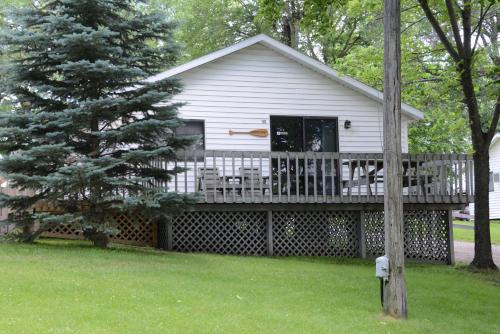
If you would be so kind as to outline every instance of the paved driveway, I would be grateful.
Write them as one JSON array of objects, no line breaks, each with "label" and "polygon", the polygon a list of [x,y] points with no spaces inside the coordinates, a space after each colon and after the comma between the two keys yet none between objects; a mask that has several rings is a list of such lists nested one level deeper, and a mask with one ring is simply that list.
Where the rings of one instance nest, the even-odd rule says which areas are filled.
[{"label": "paved driveway", "polygon": [[[474,244],[469,242],[454,241],[454,246],[455,262],[462,262],[469,263],[473,260],[474,254]],[[500,267],[500,246],[493,245],[492,248],[494,262]]]}]

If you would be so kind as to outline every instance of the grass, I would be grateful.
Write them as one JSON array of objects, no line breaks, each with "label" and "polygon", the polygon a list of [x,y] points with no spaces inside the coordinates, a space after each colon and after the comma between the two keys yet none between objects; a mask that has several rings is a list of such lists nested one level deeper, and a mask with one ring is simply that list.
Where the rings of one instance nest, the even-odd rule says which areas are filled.
[{"label": "grass", "polygon": [[[453,230],[454,240],[472,242],[474,242],[474,230],[470,230],[461,228],[454,228]],[[491,221],[490,228],[491,238],[492,244],[500,245],[500,221]],[[474,226],[474,222],[462,221],[454,221],[455,224],[458,224],[470,226]]]},{"label": "grass", "polygon": [[500,327],[500,277],[498,273],[483,274],[471,273],[460,267],[410,264],[407,269],[409,320],[404,322],[389,320],[381,316],[378,281],[374,277],[373,261],[317,258],[281,258],[247,257],[170,253],[120,247],[107,250],[94,249],[84,242],[44,240],[35,245],[0,244],[0,333],[427,333],[500,333]]}]

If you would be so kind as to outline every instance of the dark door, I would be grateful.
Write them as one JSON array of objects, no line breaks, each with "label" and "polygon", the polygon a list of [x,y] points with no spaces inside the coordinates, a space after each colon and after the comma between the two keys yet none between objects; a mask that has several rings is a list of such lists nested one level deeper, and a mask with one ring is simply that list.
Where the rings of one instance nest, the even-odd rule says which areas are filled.
[{"label": "dark door", "polygon": [[[338,140],[337,119],[333,118],[304,118],[304,150],[315,152],[338,152]],[[336,176],[336,172],[332,173],[332,163],[331,159],[326,159],[323,164],[323,159],[307,159],[308,176],[316,174],[316,189],[319,194],[322,194],[324,189],[326,194],[331,194],[335,184]],[[309,193],[313,193],[314,189],[314,179],[310,178],[306,181]]]},{"label": "dark door", "polygon": [[336,118],[302,117],[295,117],[271,116],[271,151],[281,151],[300,152],[304,151],[323,152],[338,152],[338,131]]},{"label": "dark door", "polygon": [[[278,151],[301,152],[305,151],[322,152],[338,152],[338,127],[336,118],[304,117],[293,117],[271,116],[271,151]],[[313,178],[305,179],[305,171],[306,167],[309,175],[317,174],[316,189],[322,194],[324,186],[326,193],[331,194],[335,181],[335,177],[332,173],[331,159],[326,160],[324,167],[320,158],[316,163],[313,159],[301,159],[299,162],[299,170],[296,170],[296,164],[293,158],[290,162],[289,171],[287,171],[286,161],[282,159],[279,167],[277,159],[273,159],[272,164],[273,174],[278,178],[281,174],[281,190],[274,186],[276,192],[280,191],[285,194],[290,186],[291,193],[295,193],[298,187],[301,194],[305,192],[306,186],[311,194],[314,187]],[[289,172],[292,180],[295,180],[296,173],[299,173],[300,181],[298,185],[293,181],[288,185],[286,181],[286,176]],[[325,173],[325,184],[323,184],[323,173]]]}]

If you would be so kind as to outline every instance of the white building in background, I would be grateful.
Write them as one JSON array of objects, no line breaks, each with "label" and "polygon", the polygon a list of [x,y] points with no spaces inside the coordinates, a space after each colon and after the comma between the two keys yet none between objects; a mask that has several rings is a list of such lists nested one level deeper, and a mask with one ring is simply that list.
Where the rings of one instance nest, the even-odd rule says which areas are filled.
[{"label": "white building in background", "polygon": [[[493,139],[490,148],[489,152],[490,156],[490,192],[489,196],[490,210],[490,219],[500,219],[500,133],[497,133]],[[474,217],[474,205],[473,202],[470,206],[470,214]]]}]

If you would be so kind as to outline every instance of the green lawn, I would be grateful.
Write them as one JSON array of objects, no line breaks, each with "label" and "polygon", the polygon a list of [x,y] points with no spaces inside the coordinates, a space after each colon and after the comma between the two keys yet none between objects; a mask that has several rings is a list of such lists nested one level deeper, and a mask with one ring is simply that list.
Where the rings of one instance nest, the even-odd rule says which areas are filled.
[{"label": "green lawn", "polygon": [[169,253],[128,248],[116,248],[105,250],[90,248],[86,243],[45,240],[36,245],[0,244],[0,333],[248,333],[500,333],[500,276],[469,273],[463,268],[434,265],[409,265],[407,271],[409,298],[409,321],[401,322],[385,319],[380,314],[378,281],[374,277],[373,261],[306,258],[265,258]]},{"label": "green lawn", "polygon": [[[468,230],[460,228],[453,228],[454,239],[456,240],[463,241],[474,242],[474,230]],[[490,229],[492,244],[500,245],[500,221],[492,221],[490,225]],[[474,222],[460,221],[455,220],[454,223],[464,225],[470,226],[474,226]]]}]

